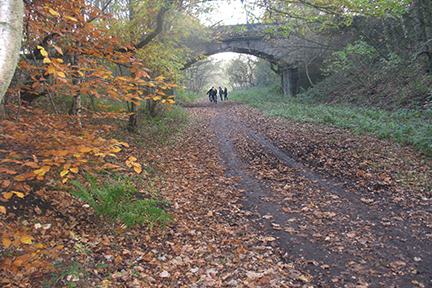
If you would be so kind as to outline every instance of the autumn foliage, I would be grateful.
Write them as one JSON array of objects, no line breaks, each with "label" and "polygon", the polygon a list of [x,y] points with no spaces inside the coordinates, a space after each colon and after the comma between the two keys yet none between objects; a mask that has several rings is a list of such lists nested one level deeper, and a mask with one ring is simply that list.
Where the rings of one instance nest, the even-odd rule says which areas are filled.
[{"label": "autumn foliage", "polygon": [[[30,1],[26,6],[24,51],[26,52],[25,58],[19,64],[21,71],[20,76],[26,80],[17,87],[21,92],[23,100],[30,102],[36,98],[43,95],[58,93],[75,97],[79,96],[93,98],[107,97],[113,99],[139,103],[146,87],[156,87],[156,92],[150,96],[160,101],[162,92],[158,88],[167,87],[161,78],[151,81],[150,77],[143,66],[143,60],[134,57],[134,48],[133,44],[121,45],[118,38],[108,30],[102,28],[105,23],[116,20],[81,1]],[[113,71],[116,66],[128,71],[128,75],[114,75]],[[165,100],[167,104],[174,102]]]},{"label": "autumn foliage", "polygon": [[[89,99],[93,103],[99,103],[98,99],[109,99],[138,106],[146,99],[160,102],[170,110],[174,101],[173,96],[165,95],[164,90],[172,87],[163,76],[151,78],[142,58],[136,57],[136,49],[133,43],[126,45],[120,44],[120,39],[107,29],[105,24],[117,20],[81,0],[71,1],[55,1],[34,0],[25,2],[24,39],[19,66],[6,98],[7,114],[0,127],[0,153],[2,157],[0,168],[1,201],[6,203],[15,197],[22,198],[55,194],[41,187],[53,187],[65,191],[70,188],[68,180],[87,174],[92,175],[101,171],[131,171],[139,175],[142,171],[141,160],[127,154],[118,160],[117,153],[130,145],[114,139],[109,135],[119,127],[102,124],[104,119],[126,120],[137,111],[124,111],[110,112],[99,107],[99,112],[91,111],[81,104],[82,99]],[[54,260],[61,251],[63,245],[35,243],[35,233],[45,233],[45,227],[31,231],[3,223],[0,228],[2,244],[12,256],[1,259],[1,269],[11,275],[18,273],[17,279],[25,277],[23,273],[53,269]],[[0,202],[0,214],[7,219],[14,219],[15,213]],[[40,100],[48,105],[33,105]],[[62,198],[71,200],[71,196],[64,194]],[[55,100],[61,98],[60,105]]]},{"label": "autumn foliage", "polygon": [[[104,162],[106,157],[111,157],[127,144],[114,140],[106,140],[102,137],[113,128],[88,124],[85,119],[109,117],[123,118],[129,116],[126,111],[106,113],[92,113],[81,106],[81,98],[88,98],[92,100],[102,97],[120,101],[126,101],[139,106],[145,90],[150,87],[152,92],[146,94],[146,99],[161,100],[169,109],[174,102],[173,96],[166,97],[162,90],[170,87],[162,76],[151,80],[141,59],[134,56],[134,45],[120,45],[119,39],[106,29],[102,29],[104,23],[116,20],[82,1],[27,1],[25,13],[23,56],[13,85],[9,90],[9,117],[2,124],[4,143],[9,149],[2,150],[9,155],[2,163],[11,163],[23,166],[25,171],[18,172],[3,167],[3,172],[14,175],[14,181],[48,180],[56,174],[60,175],[63,183],[79,172],[81,167],[92,161],[93,168],[100,169],[118,168],[119,166]],[[46,109],[32,109],[22,105],[33,101],[39,97],[50,98],[53,113],[47,113]],[[56,107],[52,95],[62,96],[66,103],[72,103],[69,113],[76,116],[62,115],[69,107]],[[140,164],[128,159],[127,166],[133,166],[137,173],[141,172]],[[115,73],[115,69],[121,66],[129,72],[124,74]],[[49,172],[55,167],[56,173]],[[13,105],[14,99],[18,105]]]}]

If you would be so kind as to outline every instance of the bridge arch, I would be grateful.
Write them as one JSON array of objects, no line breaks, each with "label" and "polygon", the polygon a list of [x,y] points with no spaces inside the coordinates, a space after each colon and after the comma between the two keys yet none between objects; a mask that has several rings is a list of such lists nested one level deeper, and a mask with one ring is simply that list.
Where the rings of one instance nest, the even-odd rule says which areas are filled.
[{"label": "bridge arch", "polygon": [[239,25],[221,26],[213,29],[211,36],[212,41],[190,41],[188,44],[189,48],[193,51],[192,56],[189,61],[185,64],[184,69],[185,69],[202,59],[202,56],[209,56],[225,52],[232,52],[251,55],[261,58],[271,63],[273,71],[280,75],[283,93],[285,95],[294,95],[297,91],[297,77],[298,79],[297,67],[294,61],[290,60],[289,52],[271,39],[267,39],[265,31],[272,24],[248,24],[246,25]]}]

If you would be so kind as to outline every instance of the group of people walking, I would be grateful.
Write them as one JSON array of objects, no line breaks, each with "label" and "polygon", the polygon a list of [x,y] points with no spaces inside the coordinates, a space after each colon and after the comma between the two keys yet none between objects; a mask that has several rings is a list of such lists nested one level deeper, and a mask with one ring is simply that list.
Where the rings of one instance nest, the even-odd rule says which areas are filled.
[{"label": "group of people walking", "polygon": [[220,86],[218,89],[214,87],[212,87],[207,93],[209,96],[210,103],[211,102],[217,103],[217,95],[219,91],[219,96],[221,101],[226,100],[228,100],[228,94],[226,86],[223,90]]}]

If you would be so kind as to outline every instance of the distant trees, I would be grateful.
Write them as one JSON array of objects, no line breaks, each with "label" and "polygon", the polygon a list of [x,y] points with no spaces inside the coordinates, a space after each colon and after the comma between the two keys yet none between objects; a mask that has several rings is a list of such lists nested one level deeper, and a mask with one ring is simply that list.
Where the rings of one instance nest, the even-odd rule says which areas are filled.
[{"label": "distant trees", "polygon": [[183,86],[185,86],[187,91],[189,91],[199,95],[205,90],[209,90],[209,87],[214,86],[215,79],[220,70],[220,63],[216,63],[215,61],[210,58],[202,60],[194,64],[190,67],[186,69],[182,72],[183,77],[181,82]]},{"label": "distant trees", "polygon": [[228,78],[230,85],[234,90],[241,89],[258,86],[265,86],[280,85],[280,81],[279,77],[271,69],[270,63],[265,60],[251,56],[240,54],[239,53],[238,57],[231,60],[226,64],[225,71],[226,75]]},{"label": "distant trees", "polygon": [[230,60],[226,68],[226,73],[230,82],[232,89],[240,89],[253,86],[256,86],[256,83],[254,75],[255,62],[254,57],[240,54],[237,58]]}]

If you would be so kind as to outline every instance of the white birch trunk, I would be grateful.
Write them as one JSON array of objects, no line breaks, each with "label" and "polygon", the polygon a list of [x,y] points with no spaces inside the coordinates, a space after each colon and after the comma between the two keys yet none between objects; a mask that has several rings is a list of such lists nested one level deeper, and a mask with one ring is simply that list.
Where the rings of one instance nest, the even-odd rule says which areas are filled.
[{"label": "white birch trunk", "polygon": [[24,6],[22,0],[0,0],[0,102],[2,101],[12,78],[18,61],[21,46]]}]

